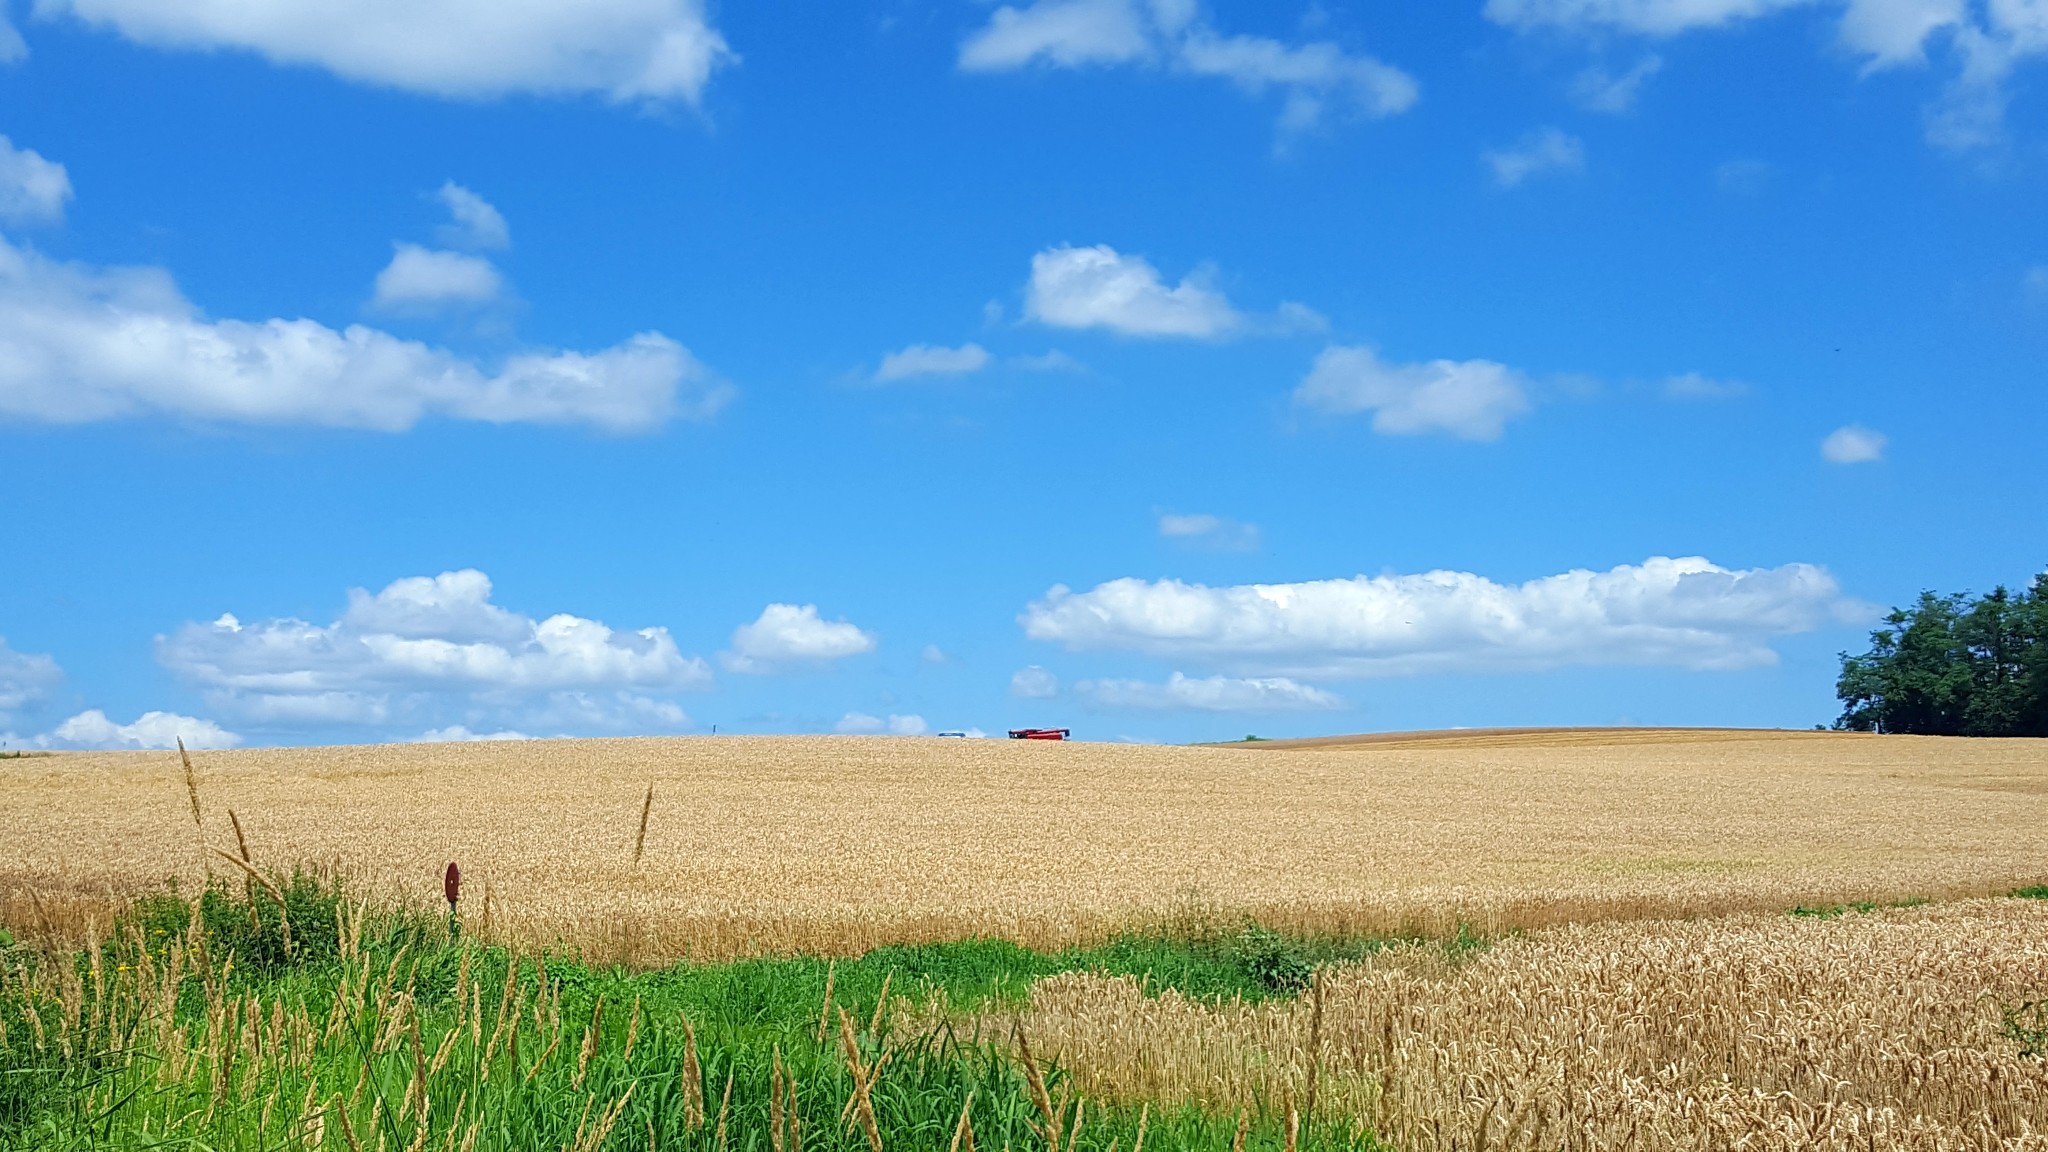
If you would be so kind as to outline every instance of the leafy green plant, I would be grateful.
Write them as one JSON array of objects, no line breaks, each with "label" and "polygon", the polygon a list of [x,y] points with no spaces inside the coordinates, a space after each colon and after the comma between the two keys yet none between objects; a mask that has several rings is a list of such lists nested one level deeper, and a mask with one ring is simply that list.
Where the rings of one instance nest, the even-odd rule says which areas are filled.
[{"label": "leafy green plant", "polygon": [[2016,1044],[2024,1055],[2037,1059],[2048,1057],[2048,1000],[2025,1001],[2017,1006],[1999,1005],[2002,1020],[2001,1033]]},{"label": "leafy green plant", "polygon": [[1241,931],[1234,942],[1237,960],[1254,983],[1272,992],[1290,994],[1305,990],[1313,980],[1315,968],[1300,945],[1277,933],[1254,924]]},{"label": "leafy green plant", "polygon": [[[224,956],[232,954],[239,970],[274,974],[289,967],[328,962],[338,956],[337,911],[344,898],[339,889],[302,870],[286,880],[250,880],[245,888],[217,878],[197,898],[197,915],[205,947]],[[148,938],[181,937],[193,923],[194,903],[171,891],[144,896],[133,904],[127,918]]]}]

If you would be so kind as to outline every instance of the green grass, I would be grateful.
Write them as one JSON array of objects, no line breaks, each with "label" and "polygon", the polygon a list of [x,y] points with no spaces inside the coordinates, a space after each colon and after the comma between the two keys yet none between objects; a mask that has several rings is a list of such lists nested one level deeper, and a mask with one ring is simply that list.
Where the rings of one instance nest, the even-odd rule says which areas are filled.
[{"label": "green grass", "polygon": [[2015,889],[2009,894],[2013,897],[2040,900],[2048,900],[2048,885],[2033,885]]},{"label": "green grass", "polygon": [[1926,897],[1908,897],[1887,902],[1861,901],[1830,905],[1798,905],[1790,911],[1792,916],[1804,918],[1829,919],[1837,918],[1851,912],[1867,913],[1883,909],[1899,909],[1923,906],[1932,902]]},{"label": "green grass", "polygon": [[[1293,993],[1273,972],[1364,955],[1380,945],[1372,940],[1298,940],[1251,928],[1125,939],[1047,954],[992,939],[882,949],[841,961],[802,957],[684,965],[646,972],[587,966],[568,956],[524,957],[452,937],[435,916],[384,915],[367,924],[357,948],[335,931],[338,893],[303,875],[253,893],[216,885],[194,904],[170,894],[140,902],[100,957],[44,957],[19,946],[0,951],[0,1149],[184,1149],[249,1152],[302,1147],[311,1114],[326,1124],[319,1148],[356,1152],[348,1133],[365,1149],[457,1148],[474,1128],[473,1152],[569,1148],[766,1152],[777,1065],[785,1071],[812,1152],[867,1152],[866,1133],[839,1123],[855,1089],[836,1014],[845,1010],[862,1063],[890,1056],[871,1089],[875,1118],[887,1150],[944,1148],[971,1092],[977,1146],[1026,1152],[1047,1146],[1031,1126],[1042,1118],[1007,1036],[958,1036],[947,1025],[909,1036],[879,1013],[885,981],[892,999],[940,997],[956,1013],[1017,1003],[1042,977],[1080,969],[1138,978],[1152,995],[1171,989],[1195,998],[1260,1000]],[[1146,1148],[1228,1148],[1238,1117],[1179,1107],[1153,1111]],[[159,970],[174,947],[207,959],[175,985],[173,1018],[184,1038],[173,1041],[136,977]],[[1076,1152],[1131,1148],[1137,1114],[1091,1101]],[[312,1026],[299,1045],[226,1044],[210,1037],[266,1030],[280,1012]],[[1327,1120],[1303,1132],[1303,1149],[1354,1147],[1351,1129]],[[1271,1103],[1254,1114],[1250,1149],[1280,1145],[1280,1109]],[[684,1068],[695,1051],[707,1117],[692,1125]],[[714,1119],[728,1079],[734,1092],[722,1142]],[[829,977],[835,1014],[822,1044],[817,1030]],[[1054,1098],[1067,1089],[1063,1070],[1042,1069]],[[503,1026],[516,1056],[485,1041]],[[607,1114],[617,1117],[602,1141],[592,1141]],[[515,989],[512,1011],[498,1011],[507,987]]]}]

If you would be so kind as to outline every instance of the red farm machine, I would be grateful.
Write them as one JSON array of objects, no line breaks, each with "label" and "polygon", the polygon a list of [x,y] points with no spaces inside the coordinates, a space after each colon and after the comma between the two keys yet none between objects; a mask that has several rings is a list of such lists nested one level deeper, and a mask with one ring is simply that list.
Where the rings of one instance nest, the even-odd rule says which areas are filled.
[{"label": "red farm machine", "polygon": [[1026,740],[1063,741],[1070,739],[1071,735],[1069,728],[1022,728],[1009,730],[1008,734],[1010,739]]}]

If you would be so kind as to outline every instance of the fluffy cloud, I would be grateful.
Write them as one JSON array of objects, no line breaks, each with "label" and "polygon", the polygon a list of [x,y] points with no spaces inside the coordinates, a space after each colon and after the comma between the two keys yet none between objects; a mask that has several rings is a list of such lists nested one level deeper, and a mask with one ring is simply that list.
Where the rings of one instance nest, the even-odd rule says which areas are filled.
[{"label": "fluffy cloud", "polygon": [[1258,549],[1260,538],[1257,525],[1208,514],[1178,514],[1166,513],[1159,516],[1158,529],[1161,536],[1224,551],[1249,551]]},{"label": "fluffy cloud", "polygon": [[47,655],[16,652],[8,645],[4,637],[0,637],[0,720],[46,698],[62,679],[62,672],[54,659]]},{"label": "fluffy cloud", "polygon": [[423,743],[452,743],[518,741],[534,739],[526,734],[515,730],[504,730],[487,733],[474,732],[462,725],[457,724],[442,728],[429,730],[421,735],[416,742]]},{"label": "fluffy cloud", "polygon": [[1376,432],[1401,435],[1440,432],[1470,440],[1497,440],[1503,433],[1506,422],[1530,411],[1526,377],[1507,366],[1487,360],[1454,361],[1443,359],[1413,364],[1394,364],[1381,360],[1372,348],[1363,346],[1331,346],[1323,351],[1293,395],[1297,405],[1335,414],[1373,413],[1373,427]]},{"label": "fluffy cloud", "polygon": [[1936,31],[1962,23],[1967,15],[1967,0],[1851,0],[1844,12],[1839,31],[1844,44],[1871,57],[1871,68],[1925,61],[1924,44]]},{"label": "fluffy cloud", "polygon": [[1603,572],[1576,570],[1511,586],[1456,571],[1216,588],[1177,581],[1113,580],[1081,594],[1057,585],[1018,618],[1028,636],[1079,650],[1135,651],[1162,658],[1271,675],[1356,677],[1471,670],[1539,669],[1568,665],[1660,665],[1699,669],[1734,668],[1774,663],[1769,637],[1806,631],[1863,609],[1845,600],[1828,572],[1802,563],[1771,569],[1729,570],[1699,558],[1655,558]]},{"label": "fluffy cloud", "polygon": [[0,8],[0,65],[11,64],[26,58],[28,54],[28,46],[18,31],[8,19],[5,10]]},{"label": "fluffy cloud", "polygon": [[1748,394],[1749,386],[1739,381],[1710,378],[1695,371],[1670,377],[1663,382],[1662,389],[1667,398],[1679,400],[1711,400],[1735,398]]},{"label": "fluffy cloud", "polygon": [[1127,62],[1144,57],[1153,50],[1148,22],[1135,4],[1113,0],[1040,0],[1021,9],[1006,5],[995,10],[987,24],[964,43],[959,54],[959,67],[969,71],[1000,71],[1022,68],[1038,60],[1061,68]]},{"label": "fluffy cloud", "polygon": [[1585,69],[1573,80],[1572,93],[1574,100],[1587,110],[1611,113],[1625,113],[1633,107],[1644,83],[1661,69],[1663,62],[1660,56],[1649,53],[1626,72],[1611,74],[1596,66]]},{"label": "fluffy cloud", "polygon": [[1530,132],[1511,148],[1484,151],[1481,155],[1493,172],[1496,182],[1503,187],[1515,187],[1532,176],[1550,172],[1580,170],[1584,162],[1583,144],[1577,139],[1553,127]]},{"label": "fluffy cloud", "polygon": [[435,195],[449,211],[453,222],[444,226],[441,233],[442,242],[452,247],[482,249],[499,249],[509,246],[509,226],[502,214],[481,196],[449,179]]},{"label": "fluffy cloud", "polygon": [[1525,30],[1544,28],[1591,33],[1615,31],[1664,38],[1695,30],[1728,26],[1792,8],[1816,8],[1840,12],[1837,34],[1842,45],[1865,59],[1864,72],[1926,64],[1928,44],[1945,36],[1958,66],[1941,94],[1927,109],[1926,135],[1936,145],[1959,149],[1983,146],[2000,139],[2009,77],[2022,62],[2048,54],[2048,5],[2036,0],[1989,0],[1981,5],[1962,0],[1488,0],[1484,13],[1497,23]]},{"label": "fluffy cloud", "polygon": [[1094,706],[1111,709],[1178,711],[1243,712],[1248,713],[1329,710],[1343,708],[1345,703],[1335,695],[1286,677],[1234,678],[1222,676],[1191,678],[1175,671],[1164,684],[1122,679],[1083,681],[1074,685],[1077,693]]},{"label": "fluffy cloud", "polygon": [[1400,113],[1415,104],[1419,91],[1413,77],[1372,57],[1348,53],[1329,41],[1292,45],[1266,37],[1220,35],[1200,18],[1194,0],[1039,0],[1024,7],[1002,6],[962,46],[958,62],[964,71],[1011,71],[1037,63],[1066,68],[1137,63],[1166,67],[1184,74],[1222,79],[1253,95],[1274,89],[1283,94],[1282,130],[1296,132],[1316,125],[1330,104],[1357,115],[1384,117]]},{"label": "fluffy cloud", "polygon": [[1668,36],[1695,29],[1718,26],[1813,2],[1809,0],[1488,0],[1484,10],[1486,17],[1497,23],[1523,29],[1550,27],[1569,29],[1605,28],[1656,36]]},{"label": "fluffy cloud", "polygon": [[519,92],[547,94],[597,93],[616,101],[681,100],[695,105],[715,68],[737,60],[720,33],[707,22],[702,0],[421,0],[412,4],[347,0],[317,3],[247,0],[40,0],[37,15],[68,14],[92,25],[109,28],[135,42],[169,49],[247,49],[277,64],[317,66],[352,80],[436,95],[472,98]]},{"label": "fluffy cloud", "polygon": [[496,298],[502,289],[502,278],[490,260],[458,252],[429,249],[403,242],[394,245],[394,257],[375,279],[374,305],[386,309],[403,309],[455,303],[484,303]]},{"label": "fluffy cloud", "polygon": [[817,606],[770,603],[756,620],[736,628],[728,651],[720,655],[722,660],[732,671],[759,674],[806,665],[817,665],[873,651],[877,643],[875,636],[846,621],[826,621],[820,618]]},{"label": "fluffy cloud", "polygon": [[651,331],[599,352],[535,352],[511,356],[495,373],[444,350],[355,324],[339,331],[307,319],[207,320],[180,293],[167,272],[157,268],[97,268],[51,260],[0,238],[0,416],[63,424],[154,415],[264,424],[302,424],[398,431],[429,417],[501,423],[583,424],[618,433],[649,431],[672,418],[706,419],[725,404],[733,392],[677,342]]},{"label": "fluffy cloud", "polygon": [[978,344],[969,343],[957,348],[919,344],[913,344],[900,351],[885,355],[873,376],[874,382],[883,383],[923,376],[963,375],[980,371],[991,363],[991,355]]},{"label": "fluffy cloud", "polygon": [[230,614],[206,624],[190,623],[157,641],[158,659],[182,678],[205,689],[212,707],[263,725],[369,725],[458,719],[465,724],[488,722],[607,729],[681,726],[688,720],[674,703],[647,695],[708,688],[712,674],[703,659],[683,656],[664,627],[618,633],[601,622],[563,613],[538,620],[492,604],[489,577],[474,569],[396,580],[377,593],[352,588],[341,617],[325,626],[287,617],[245,623]]},{"label": "fluffy cloud", "polygon": [[1291,47],[1266,37],[1219,36],[1198,27],[1180,43],[1176,64],[1188,73],[1224,79],[1255,95],[1273,87],[1286,94],[1280,127],[1291,132],[1314,128],[1331,102],[1366,116],[1383,118],[1405,111],[1415,103],[1419,93],[1417,83],[1407,73],[1367,56],[1350,55],[1327,41]]},{"label": "fluffy cloud", "polygon": [[1884,434],[1860,425],[1848,425],[1834,431],[1823,440],[1820,447],[1821,456],[1828,462],[1843,465],[1881,461],[1889,440]]},{"label": "fluffy cloud", "polygon": [[1059,689],[1058,677],[1042,667],[1034,665],[1019,669],[1011,678],[1009,690],[1011,695],[1023,699],[1047,699],[1057,696]]},{"label": "fluffy cloud", "polygon": [[169,749],[181,741],[188,750],[233,748],[243,742],[241,737],[208,720],[161,711],[146,712],[130,724],[116,724],[102,711],[94,708],[67,719],[53,730],[50,742],[77,747],[102,748]]},{"label": "fluffy cloud", "polygon": [[[16,148],[6,135],[0,135],[0,221],[18,224],[53,223],[62,221],[65,203],[73,197],[67,171],[62,164],[48,160],[33,150]],[[5,62],[5,34],[9,31],[4,22],[4,13],[0,13],[0,62]]]},{"label": "fluffy cloud", "polygon": [[892,714],[884,718],[850,710],[835,726],[835,731],[844,734],[876,734],[886,732],[891,735],[908,736],[926,735],[929,729],[926,721],[919,715],[902,715]]},{"label": "fluffy cloud", "polygon": [[1132,336],[1210,338],[1229,334],[1243,324],[1243,318],[1222,294],[1208,286],[1204,272],[1193,273],[1169,289],[1156,269],[1140,256],[1125,256],[1106,244],[1087,247],[1060,246],[1034,254],[1026,304],[1027,315],[1043,324],[1071,328],[1102,328]]}]

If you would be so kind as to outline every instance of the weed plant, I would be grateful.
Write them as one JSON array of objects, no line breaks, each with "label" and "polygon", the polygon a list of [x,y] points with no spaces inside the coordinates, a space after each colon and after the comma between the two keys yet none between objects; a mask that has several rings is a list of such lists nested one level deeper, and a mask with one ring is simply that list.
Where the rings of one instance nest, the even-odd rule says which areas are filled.
[{"label": "weed plant", "polygon": [[909,1030],[896,1019],[905,999],[987,1011],[1022,1002],[1034,978],[1077,969],[1131,975],[1194,998],[1266,1000],[1292,987],[1272,975],[1322,956],[1362,952],[1363,942],[1300,944],[1258,929],[1191,940],[1131,939],[1049,955],[992,940],[878,950],[855,960],[765,959],[639,973],[585,965],[566,955],[521,956],[456,936],[434,915],[366,912],[311,876],[269,879],[252,875],[246,887],[216,882],[192,900],[168,893],[136,902],[109,939],[77,955],[0,948],[0,1149],[183,1148],[239,1152],[322,1149],[346,1152],[687,1149],[709,1152],[997,1148],[1084,1152],[1148,1148],[1357,1146],[1363,1133],[1300,1122],[1283,1100],[1244,1115],[1128,1107],[1080,1096],[1064,1069],[1032,1059],[1026,1035],[997,1028],[963,1035],[946,1023]]}]

